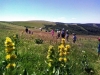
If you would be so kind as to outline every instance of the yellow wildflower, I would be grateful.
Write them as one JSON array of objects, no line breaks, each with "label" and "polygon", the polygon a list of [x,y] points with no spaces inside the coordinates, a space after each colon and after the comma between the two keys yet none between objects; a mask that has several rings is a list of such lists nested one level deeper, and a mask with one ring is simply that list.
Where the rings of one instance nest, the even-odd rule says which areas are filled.
[{"label": "yellow wildflower", "polygon": [[6,60],[10,60],[11,55],[9,54],[7,55],[6,56]]},{"label": "yellow wildflower", "polygon": [[60,51],[59,56],[63,56],[63,52],[62,54]]},{"label": "yellow wildflower", "polygon": [[61,50],[60,48],[59,52],[63,52],[62,48]]},{"label": "yellow wildflower", "polygon": [[64,45],[62,44],[61,43],[60,48],[64,48]]},{"label": "yellow wildflower", "polygon": [[67,55],[67,52],[63,52],[64,55]]},{"label": "yellow wildflower", "polygon": [[61,41],[62,42],[60,43],[65,45],[65,39],[62,39]]},{"label": "yellow wildflower", "polygon": [[14,69],[16,65],[15,63],[9,63],[6,67],[7,69],[11,68],[9,69]]},{"label": "yellow wildflower", "polygon": [[8,37],[6,37],[6,42],[12,42],[12,40]]},{"label": "yellow wildflower", "polygon": [[64,62],[67,62],[67,58],[63,58]]},{"label": "yellow wildflower", "polygon": [[61,48],[61,46],[58,46],[58,50],[62,49]]},{"label": "yellow wildflower", "polygon": [[71,48],[70,45],[66,45],[66,48],[70,49]]},{"label": "yellow wildflower", "polygon": [[61,57],[60,56],[59,61],[62,61],[64,59]]},{"label": "yellow wildflower", "polygon": [[53,48],[52,44],[50,47],[49,45],[49,50],[53,49]]},{"label": "yellow wildflower", "polygon": [[63,49],[66,51],[69,49],[65,48]]},{"label": "yellow wildflower", "polygon": [[64,51],[64,45],[60,45],[60,47],[59,51],[62,52]]}]

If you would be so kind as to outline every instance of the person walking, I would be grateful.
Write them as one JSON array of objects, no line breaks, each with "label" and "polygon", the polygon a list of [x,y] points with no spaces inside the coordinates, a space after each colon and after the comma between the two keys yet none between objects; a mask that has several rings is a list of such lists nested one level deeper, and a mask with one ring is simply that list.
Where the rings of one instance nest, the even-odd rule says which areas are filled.
[{"label": "person walking", "polygon": [[65,38],[65,29],[63,28],[61,32],[61,37],[64,38]]},{"label": "person walking", "polygon": [[25,30],[26,32],[27,34],[29,30],[28,31],[28,27],[27,26]]},{"label": "person walking", "polygon": [[69,37],[69,33],[67,29],[66,32],[66,37],[65,35],[66,39],[67,43],[69,40],[68,41]]},{"label": "person walking", "polygon": [[54,37],[54,30],[52,28],[51,33],[52,37]]},{"label": "person walking", "polygon": [[57,39],[60,38],[61,32],[60,30],[57,30]]},{"label": "person walking", "polygon": [[73,43],[75,43],[77,38],[75,33],[73,33]]}]

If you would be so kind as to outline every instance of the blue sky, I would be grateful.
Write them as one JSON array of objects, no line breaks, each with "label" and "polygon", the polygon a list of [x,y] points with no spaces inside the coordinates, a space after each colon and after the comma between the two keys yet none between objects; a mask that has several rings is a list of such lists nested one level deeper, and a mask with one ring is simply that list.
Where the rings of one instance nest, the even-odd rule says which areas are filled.
[{"label": "blue sky", "polygon": [[100,23],[100,0],[0,0],[0,21],[19,21],[36,20],[43,20],[56,22],[73,23]]}]

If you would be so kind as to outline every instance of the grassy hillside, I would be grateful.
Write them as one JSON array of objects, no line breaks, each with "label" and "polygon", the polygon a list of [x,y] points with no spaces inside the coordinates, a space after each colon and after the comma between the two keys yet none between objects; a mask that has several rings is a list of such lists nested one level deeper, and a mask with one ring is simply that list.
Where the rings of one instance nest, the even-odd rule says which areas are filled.
[{"label": "grassy hillside", "polygon": [[35,27],[39,28],[40,27],[44,27],[45,24],[50,25],[55,25],[55,23],[54,22],[44,21],[16,21],[14,22],[5,22],[7,23],[15,25],[23,26],[31,28],[35,28]]},{"label": "grassy hillside", "polygon": [[[52,71],[53,72],[55,73],[55,70],[57,73],[61,73],[61,69],[59,64],[58,66],[59,68],[53,68],[58,64],[52,65],[53,69],[53,70],[49,68],[47,62],[46,64],[47,59],[48,58],[46,58],[48,54],[47,53],[50,45],[53,45],[54,47],[55,54],[57,55],[58,49],[59,44],[60,46],[60,39],[56,39],[56,35],[52,38],[49,32],[39,31],[34,31],[34,28],[33,31],[35,33],[31,34],[27,34],[24,32],[20,32],[25,28],[22,24],[20,25],[4,22],[0,22],[0,47],[0,75],[2,75],[2,72],[7,74],[4,75],[16,75],[23,74],[23,70],[27,69],[26,70],[27,73],[28,71],[28,75],[51,75]],[[98,59],[97,54],[97,47],[98,43],[97,38],[100,37],[100,36],[81,35],[77,35],[77,39],[76,43],[72,43],[72,35],[70,35],[69,40],[69,42],[66,42],[66,44],[71,46],[71,48],[69,54],[67,55],[68,61],[67,60],[66,64],[70,65],[63,69],[64,74],[57,74],[60,75],[68,75],[65,73],[69,66],[69,71],[71,75],[88,75],[86,71],[84,69],[84,65],[82,63],[83,61],[87,61],[85,62],[88,63],[88,66],[93,69],[94,75],[100,75],[100,65],[99,67],[100,60],[100,56]],[[15,50],[17,50],[17,55],[16,66],[13,71],[12,68],[10,72],[10,70],[6,70],[5,65],[6,64],[2,62],[5,61],[5,57],[7,53],[5,51],[5,47],[4,42],[7,36],[11,38],[13,41],[14,43],[14,37],[12,36],[16,34],[18,34],[19,38],[18,37],[18,42],[16,44]],[[36,44],[35,41],[36,38],[40,38],[43,39],[43,44]],[[79,26],[66,26],[69,28],[73,28],[73,30],[77,31],[77,29],[73,27],[78,27],[79,30],[80,28]],[[83,28],[81,27],[81,30],[84,30],[84,26]],[[86,55],[86,57],[84,58],[83,55]],[[56,60],[58,60],[58,57],[56,57]],[[85,60],[84,60],[85,58],[87,59]],[[52,74],[52,75],[56,75],[54,74]],[[54,27],[56,26],[51,26]],[[60,70],[58,69],[60,68]]]}]

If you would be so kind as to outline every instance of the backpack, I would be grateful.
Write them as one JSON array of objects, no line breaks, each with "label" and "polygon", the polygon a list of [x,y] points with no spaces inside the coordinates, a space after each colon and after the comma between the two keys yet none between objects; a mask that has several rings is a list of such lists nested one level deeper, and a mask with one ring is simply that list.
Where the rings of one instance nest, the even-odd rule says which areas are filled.
[{"label": "backpack", "polygon": [[61,34],[65,34],[65,33],[64,29]]}]

